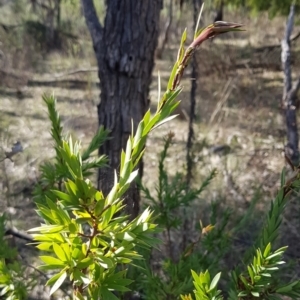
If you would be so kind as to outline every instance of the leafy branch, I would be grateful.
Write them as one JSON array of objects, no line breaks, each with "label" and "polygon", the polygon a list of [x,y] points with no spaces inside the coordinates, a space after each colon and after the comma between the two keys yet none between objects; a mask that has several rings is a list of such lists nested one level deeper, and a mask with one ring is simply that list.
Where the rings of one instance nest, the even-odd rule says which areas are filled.
[{"label": "leafy branch", "polygon": [[[150,110],[147,111],[137,128],[128,138],[126,149],[122,150],[119,177],[115,171],[114,185],[106,197],[94,187],[90,180],[86,178],[87,170],[93,167],[101,167],[106,162],[106,158],[101,156],[92,163],[87,161],[88,156],[107,138],[107,130],[99,129],[98,136],[94,138],[86,151],[81,155],[80,143],[63,137],[59,116],[55,108],[55,99],[51,97],[44,97],[52,124],[51,134],[55,141],[56,157],[56,165],[48,164],[44,165],[43,184],[37,192],[40,201],[37,201],[37,214],[46,222],[39,227],[31,229],[38,248],[51,254],[40,257],[44,264],[41,270],[59,270],[56,274],[48,280],[47,284],[52,286],[50,294],[53,294],[68,278],[72,285],[74,299],[118,299],[115,293],[127,291],[131,280],[125,278],[126,274],[126,265],[132,264],[133,260],[143,258],[135,250],[136,246],[150,248],[158,242],[153,236],[156,231],[156,225],[152,223],[152,213],[148,208],[139,216],[130,222],[126,216],[119,215],[123,208],[123,196],[138,173],[136,167],[144,154],[146,140],[151,131],[175,117],[170,115],[180,103],[176,99],[181,91],[180,83],[182,76],[191,56],[203,41],[219,34],[234,30],[239,30],[240,24],[223,22],[219,22],[207,27],[199,33],[189,47],[185,51],[186,30],[183,34],[177,59],[170,77],[167,90],[159,101],[155,114],[151,116]],[[122,264],[122,272],[118,269]]]}]

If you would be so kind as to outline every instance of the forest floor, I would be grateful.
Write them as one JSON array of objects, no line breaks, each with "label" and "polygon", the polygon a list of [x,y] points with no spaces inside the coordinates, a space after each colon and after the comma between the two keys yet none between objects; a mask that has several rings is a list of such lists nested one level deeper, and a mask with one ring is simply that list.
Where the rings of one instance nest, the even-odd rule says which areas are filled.
[{"label": "forest floor", "polygon": [[[213,167],[217,169],[219,174],[202,197],[205,201],[222,200],[222,206],[236,207],[237,213],[242,214],[259,188],[261,197],[256,206],[259,212],[266,211],[279,186],[280,173],[284,165],[283,150],[286,137],[285,125],[280,106],[283,87],[283,76],[280,59],[280,42],[284,32],[285,21],[282,17],[271,21],[264,15],[254,18],[243,15],[234,16],[230,14],[230,21],[245,23],[245,32],[228,34],[214,40],[206,42],[197,54],[199,69],[195,131],[195,139],[193,148],[194,160],[194,176],[193,185],[198,186]],[[36,60],[36,67],[28,71],[25,67],[19,68],[12,65],[4,70],[11,71],[1,75],[0,100],[0,144],[2,153],[0,153],[0,211],[6,212],[9,218],[8,225],[25,231],[38,225],[40,221],[35,211],[31,196],[32,189],[39,178],[39,166],[44,160],[54,157],[53,143],[49,132],[50,124],[42,97],[44,93],[54,94],[65,131],[81,140],[84,149],[97,129],[97,104],[99,100],[99,88],[95,61],[91,44],[87,35],[82,44],[90,48],[84,56],[61,55],[58,51]],[[172,176],[178,171],[185,173],[190,94],[191,72],[187,70],[182,85],[184,89],[180,96],[182,103],[178,112],[179,117],[154,132],[149,138],[145,155],[144,181],[151,190],[155,187],[158,177],[158,156],[164,145],[164,138],[171,130],[175,136],[165,165]],[[156,60],[151,91],[151,109],[155,109],[157,101],[157,75],[159,70],[164,89],[177,54],[178,31],[174,29],[162,59]],[[284,219],[287,234],[282,241],[286,244],[299,238],[299,205],[295,200]],[[21,256],[30,263],[35,264],[36,251],[18,240],[17,245],[22,251]],[[20,141],[24,149],[22,153],[17,154],[12,161],[4,158],[4,152],[10,149],[16,141]],[[294,79],[299,73],[299,40],[293,43],[293,71]],[[299,249],[296,245],[291,245],[290,255],[295,256]],[[193,217],[203,219],[202,210]],[[184,28],[183,21],[179,25],[180,31]],[[71,72],[79,69],[86,71],[75,73]],[[227,149],[226,153],[216,149],[224,149],[223,145]],[[299,31],[300,27],[296,25],[294,33]]]}]

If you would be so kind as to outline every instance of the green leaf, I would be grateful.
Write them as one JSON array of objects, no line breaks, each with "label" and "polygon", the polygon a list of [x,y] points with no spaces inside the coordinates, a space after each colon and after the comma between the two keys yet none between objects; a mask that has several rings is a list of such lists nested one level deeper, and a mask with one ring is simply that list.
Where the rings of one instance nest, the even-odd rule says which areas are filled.
[{"label": "green leaf", "polygon": [[153,127],[158,121],[160,118],[160,113],[158,113],[154,115],[153,118],[151,118],[149,122],[147,123],[149,124],[145,124],[145,127],[143,132],[143,136],[149,135],[148,134]]},{"label": "green leaf", "polygon": [[87,149],[86,149],[82,155],[82,160],[85,160],[89,158],[91,154],[91,153],[99,149],[101,145],[103,145],[106,140],[108,140],[108,138],[109,130],[104,129],[104,126],[100,126],[98,131],[91,141]]},{"label": "green leaf", "polygon": [[73,300],[86,300],[86,298],[82,296],[82,295],[78,290],[74,296],[73,295]]},{"label": "green leaf", "polygon": [[66,260],[66,261],[70,262],[68,261],[71,261],[71,246],[67,243],[63,243],[65,244],[61,244],[61,248],[62,248],[65,254]]},{"label": "green leaf", "polygon": [[60,272],[51,277],[46,283],[46,286],[50,286],[54,284],[61,275],[63,271],[64,272],[63,270],[62,272]]},{"label": "green leaf", "polygon": [[150,119],[151,115],[150,109],[148,109],[148,110],[144,116],[143,120],[145,125],[147,125]]},{"label": "green leaf", "polygon": [[180,46],[183,47],[187,38],[187,29],[186,27],[182,35],[181,39]]},{"label": "green leaf", "polygon": [[[126,162],[130,161],[131,159],[132,145],[133,147],[132,142],[130,137],[127,142],[125,154],[125,164],[126,166]],[[124,166],[121,166],[121,170],[122,168]]]},{"label": "green leaf", "polygon": [[107,288],[103,287],[101,289],[101,297],[102,295],[101,299],[118,300],[120,299],[117,297],[110,291]]},{"label": "green leaf", "polygon": [[[144,149],[142,151],[141,149],[140,153],[138,149],[137,153],[139,152],[139,155],[135,156],[134,159],[135,159],[133,163],[133,168],[135,168],[138,164],[142,158],[145,152],[145,148],[143,145]],[[135,152],[134,154],[136,154]]]},{"label": "green leaf", "polygon": [[171,116],[166,118],[160,122],[155,125],[152,129],[153,130],[166,123],[176,118],[178,115],[173,115]]},{"label": "green leaf", "polygon": [[117,238],[118,238],[125,241],[131,242],[135,240],[136,239],[136,235],[135,235],[131,232],[125,232],[123,233],[117,234]]},{"label": "green leaf", "polygon": [[78,230],[78,229],[77,225],[72,222],[73,223],[69,223],[68,228],[71,234],[72,233],[73,234],[77,232]]},{"label": "green leaf", "polygon": [[82,269],[84,269],[88,267],[93,263],[93,259],[90,257],[88,257],[83,259],[77,264],[77,268]]},{"label": "green leaf", "polygon": [[181,63],[184,56],[184,47],[180,47],[178,51],[177,58],[178,63],[180,64]]},{"label": "green leaf", "polygon": [[135,135],[134,137],[133,148],[135,148],[139,142],[142,136],[142,135],[144,128],[144,124],[143,119],[139,124]]},{"label": "green leaf", "polygon": [[221,272],[219,272],[213,279],[210,285],[209,290],[208,292],[212,291],[217,285],[219,281],[221,276]]},{"label": "green leaf", "polygon": [[199,276],[198,275],[195,271],[191,270],[192,276],[194,280],[197,284],[200,284]]},{"label": "green leaf", "polygon": [[130,291],[130,289],[126,287],[119,284],[109,283],[108,285],[110,289],[112,289],[116,291],[125,292]]},{"label": "green leaf", "polygon": [[77,269],[75,269],[73,273],[74,280],[75,280],[77,284],[82,284],[82,283],[86,285],[89,285],[91,282],[91,280],[83,273],[79,270]]},{"label": "green leaf", "polygon": [[52,234],[47,233],[46,235],[44,234],[33,234],[33,236],[34,240],[42,242],[54,242],[61,243],[65,242],[65,241],[61,234],[57,233],[54,234],[50,233]]},{"label": "green leaf", "polygon": [[254,274],[252,268],[249,266],[247,266],[248,272],[250,276],[251,280],[252,285],[254,282]]},{"label": "green leaf", "polygon": [[137,177],[139,170],[136,170],[132,172],[126,182],[126,184],[129,184],[134,181],[135,178]]},{"label": "green leaf", "polygon": [[203,283],[207,283],[207,285],[210,281],[210,274],[208,270],[206,270],[205,273],[201,273],[200,276],[201,279],[202,277]]},{"label": "green leaf", "polygon": [[106,269],[110,269],[114,267],[114,264],[112,260],[103,256],[99,257],[97,257],[97,259],[99,263],[102,267]]},{"label": "green leaf", "polygon": [[60,200],[65,200],[67,202],[72,203],[72,197],[70,197],[70,195],[57,190],[51,190],[52,193],[56,195],[59,199]]},{"label": "green leaf", "polygon": [[65,265],[64,262],[56,258],[49,256],[40,256],[40,259],[45,263],[49,265],[58,266],[63,266]]},{"label": "green leaf", "polygon": [[182,35],[179,49],[177,58],[177,62],[180,64],[182,61],[182,59],[184,55],[184,46],[187,36],[187,29],[185,29]]},{"label": "green leaf", "polygon": [[64,262],[68,261],[67,260],[67,258],[64,251],[58,244],[54,243],[53,244],[53,248],[54,252],[59,259]]},{"label": "green leaf", "polygon": [[72,251],[72,258],[74,258],[74,259],[79,261],[84,258],[84,255],[82,251],[80,251],[82,250],[78,248],[74,248]]},{"label": "green leaf", "polygon": [[239,277],[243,283],[246,288],[250,285],[249,284],[246,279],[243,275],[240,275]]},{"label": "green leaf", "polygon": [[269,254],[271,250],[271,243],[268,243],[267,248],[266,246],[265,250],[263,254],[263,257],[266,258]]},{"label": "green leaf", "polygon": [[164,102],[163,102],[159,105],[164,106],[163,109],[161,109],[159,117],[159,121],[161,121],[165,118],[169,117],[172,111],[179,105],[179,101],[175,101],[182,89],[179,87],[178,87],[173,91],[168,91],[165,95]]},{"label": "green leaf", "polygon": [[259,298],[260,296],[259,292],[251,291],[251,294],[255,297]]},{"label": "green leaf", "polygon": [[282,247],[278,249],[273,253],[276,253],[281,252],[282,254],[287,250],[288,246],[283,246],[285,247]]},{"label": "green leaf", "polygon": [[118,190],[118,184],[115,184],[108,195],[106,200],[106,204],[108,205],[112,204],[115,200],[116,195]]},{"label": "green leaf", "polygon": [[77,218],[76,218],[75,222],[78,224],[83,224],[88,222],[92,220],[92,218],[90,217],[79,217]]},{"label": "green leaf", "polygon": [[64,266],[58,265],[42,265],[37,268],[44,271],[51,271],[59,269],[64,269],[65,265]]},{"label": "green leaf", "polygon": [[178,69],[178,65],[179,66],[178,62],[175,62],[175,63],[172,70],[168,83],[167,88],[168,90],[172,90],[173,86],[173,82],[175,78],[176,73]]},{"label": "green leaf", "polygon": [[67,276],[67,272],[63,272],[60,277],[59,277],[55,283],[52,287],[50,291],[50,296],[56,291],[58,290],[61,285],[62,285],[65,280]]},{"label": "green leaf", "polygon": [[121,151],[121,165],[120,163],[121,169],[122,169],[125,163],[125,153],[123,149]]},{"label": "green leaf", "polygon": [[[11,285],[7,285],[1,290],[0,295],[1,296],[3,296],[9,292],[11,288]],[[1,285],[0,287],[1,289]]]},{"label": "green leaf", "polygon": [[51,249],[53,244],[49,242],[43,242],[45,243],[41,243],[35,247],[42,251],[50,251],[50,247]]},{"label": "green leaf", "polygon": [[121,174],[120,177],[120,186],[124,185],[131,172],[131,166],[132,164],[131,159],[128,161],[126,161],[122,168]]},{"label": "green leaf", "polygon": [[271,259],[279,256],[283,256],[281,255],[285,252],[283,251],[279,252],[277,252],[276,254],[276,252],[272,254],[265,258],[267,260],[271,260]]},{"label": "green leaf", "polygon": [[300,281],[295,281],[293,282],[288,284],[280,287],[276,289],[276,293],[286,293],[292,291],[294,286],[298,284]]},{"label": "green leaf", "polygon": [[87,254],[88,247],[86,243],[84,243],[80,246],[82,246],[81,249],[84,256],[88,255]]},{"label": "green leaf", "polygon": [[137,225],[147,222],[152,214],[152,213],[148,207],[147,209],[145,209],[143,213],[138,217],[136,225],[137,223]]},{"label": "green leaf", "polygon": [[261,277],[262,276],[256,275],[254,276],[254,280],[257,284],[258,281],[260,281]]},{"label": "green leaf", "polygon": [[94,238],[93,236],[91,243],[90,241],[92,248],[98,248],[100,243],[99,239],[96,235]]},{"label": "green leaf", "polygon": [[105,199],[103,193],[100,191],[96,191],[95,195],[94,196],[96,201],[100,201]]},{"label": "green leaf", "polygon": [[100,216],[100,215],[103,211],[105,203],[105,202],[104,198],[102,201],[102,199],[98,201],[95,206],[94,211],[96,216]]},{"label": "green leaf", "polygon": [[73,195],[77,197],[78,197],[82,196],[78,193],[78,188],[76,184],[71,180],[68,180],[65,184],[65,186],[68,192]]},{"label": "green leaf", "polygon": [[[64,225],[43,225],[43,226],[30,229],[28,232],[33,232],[50,233],[58,233],[62,231],[65,227]],[[50,238],[50,235],[49,236]]]}]

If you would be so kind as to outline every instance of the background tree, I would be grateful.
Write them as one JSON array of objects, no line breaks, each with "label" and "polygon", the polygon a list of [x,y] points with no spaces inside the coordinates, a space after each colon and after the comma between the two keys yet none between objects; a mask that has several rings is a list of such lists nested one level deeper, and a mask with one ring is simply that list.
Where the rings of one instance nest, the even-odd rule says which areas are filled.
[{"label": "background tree", "polygon": [[50,49],[56,48],[60,48],[61,44],[61,38],[59,34],[61,27],[61,0],[50,0],[44,1],[34,0],[30,0],[31,8],[34,13],[41,19],[41,22],[32,22],[27,24],[32,27],[32,30],[40,30],[44,31],[47,47]]},{"label": "background tree", "polygon": [[[108,156],[110,167],[99,171],[99,187],[106,193],[113,184],[113,170],[118,168],[121,149],[126,147],[126,142],[131,130],[132,125],[131,118],[135,127],[149,107],[148,95],[154,63],[154,54],[158,40],[160,10],[162,6],[162,0],[112,0],[106,2],[106,13],[104,24],[100,23],[92,0],[81,0],[83,11],[89,31],[91,35],[99,69],[98,75],[100,80],[101,96],[101,101],[98,107],[98,123],[111,131],[111,139],[101,147],[100,152]],[[130,215],[136,216],[139,209],[139,194],[136,187],[132,187],[126,197]]]},{"label": "background tree", "polygon": [[285,118],[287,130],[287,144],[285,148],[286,155],[290,158],[293,164],[298,165],[299,161],[299,137],[297,123],[297,93],[299,89],[300,85],[300,78],[298,74],[298,78],[293,86],[292,78],[291,57],[291,48],[290,37],[292,33],[294,24],[294,5],[291,5],[290,12],[287,22],[285,33],[284,37],[281,44],[282,50],[281,61],[282,59],[282,67],[284,75],[284,83],[282,104],[285,114]]},{"label": "background tree", "polygon": [[224,4],[224,0],[219,0],[221,1],[217,2],[217,9],[216,9],[213,21],[215,22],[219,21],[223,21],[223,12]]},{"label": "background tree", "polygon": [[[233,0],[228,0],[223,4],[231,4],[237,6],[244,6],[255,12],[266,11],[268,12],[270,18],[275,17],[275,15],[289,15],[284,36],[281,43],[282,51],[281,56],[282,68],[284,75],[284,85],[283,90],[282,105],[287,131],[287,142],[285,146],[285,152],[287,157],[296,165],[299,163],[299,147],[298,145],[299,141],[297,123],[296,117],[297,113],[295,108],[297,108],[296,101],[297,103],[297,92],[300,86],[300,82],[298,79],[293,86],[292,82],[291,61],[291,51],[290,46],[292,38],[290,37],[293,30],[294,18],[294,12],[299,10],[300,2],[299,0],[292,1],[284,0],[245,0],[241,1]],[[294,39],[298,38],[300,34],[297,34]]]}]

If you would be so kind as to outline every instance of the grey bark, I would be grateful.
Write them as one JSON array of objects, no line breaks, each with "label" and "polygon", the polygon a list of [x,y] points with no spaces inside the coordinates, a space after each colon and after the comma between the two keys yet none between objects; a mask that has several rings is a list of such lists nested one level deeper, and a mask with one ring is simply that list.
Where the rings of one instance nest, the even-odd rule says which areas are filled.
[{"label": "grey bark", "polygon": [[[189,188],[192,179],[193,163],[193,155],[192,151],[194,138],[194,129],[193,127],[195,119],[196,113],[195,115],[196,107],[196,97],[198,85],[197,83],[198,77],[198,69],[197,56],[193,54],[191,66],[192,67],[191,78],[192,76],[190,95],[190,106],[189,117],[188,132],[187,145],[186,143],[187,153],[186,159],[187,165],[187,170],[186,177],[187,187]],[[183,226],[182,239],[181,248],[183,252],[186,248],[189,241],[187,240],[189,228],[189,218],[185,215]],[[198,19],[198,15],[202,4],[202,0],[193,0],[193,27],[196,28]]]},{"label": "grey bark", "polygon": [[[197,56],[193,55],[191,64],[192,70],[191,75],[192,79],[191,83],[190,100],[189,125],[188,123],[188,137],[186,146],[187,148],[187,175],[186,177],[188,186],[190,184],[192,177],[192,169],[193,163],[192,150],[194,135],[194,130],[193,126],[195,118],[197,88],[198,70]],[[196,28],[199,14],[202,3],[202,0],[193,0],[193,27]]]},{"label": "grey bark", "polygon": [[221,0],[215,12],[214,19],[213,17],[213,22],[222,21],[223,21],[223,16],[224,6],[224,2],[225,1]]},{"label": "grey bark", "polygon": [[[100,81],[101,94],[98,109],[99,124],[111,130],[111,139],[106,142],[100,150],[101,154],[107,154],[110,162],[110,169],[99,169],[99,188],[106,193],[111,189],[113,182],[113,169],[119,170],[121,148],[125,148],[127,139],[131,131],[131,118],[135,127],[141,119],[149,106],[148,94],[154,62],[154,54],[157,43],[159,27],[159,15],[163,0],[111,0],[107,2],[104,26],[100,23],[92,0],[81,0],[83,11],[89,31],[91,35],[99,69],[98,74]],[[139,208],[139,193],[134,185],[126,196],[128,211],[133,217],[137,215]],[[142,170],[142,164],[139,169]]]},{"label": "grey bark", "polygon": [[297,92],[299,88],[300,84],[300,80],[298,78],[293,87],[292,81],[291,58],[290,41],[290,37],[292,33],[293,29],[294,21],[294,16],[295,10],[294,5],[291,5],[290,12],[287,22],[285,34],[281,44],[282,50],[281,58],[284,75],[283,105],[285,113],[285,117],[287,129],[287,144],[285,148],[286,155],[289,157],[294,164],[298,164],[299,160],[299,150],[298,146],[299,138],[298,133],[296,112]]}]

